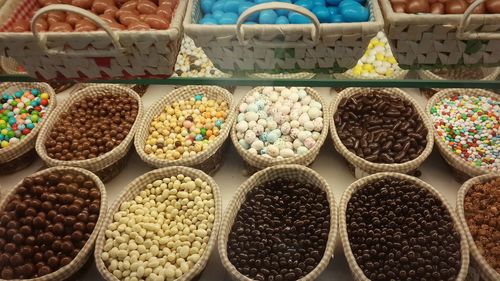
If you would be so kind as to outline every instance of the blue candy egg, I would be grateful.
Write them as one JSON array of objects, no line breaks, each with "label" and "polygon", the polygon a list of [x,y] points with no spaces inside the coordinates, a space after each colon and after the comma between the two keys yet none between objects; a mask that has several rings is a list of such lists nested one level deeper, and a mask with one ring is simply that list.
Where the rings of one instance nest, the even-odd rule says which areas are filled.
[{"label": "blue candy egg", "polygon": [[362,7],[360,3],[354,0],[342,0],[338,6],[339,9],[342,9],[343,7],[352,6],[352,5],[358,7]]},{"label": "blue candy egg", "polygon": [[215,2],[212,6],[212,13],[214,13],[216,11],[224,11],[224,6],[226,1],[224,0],[219,0]]},{"label": "blue candy egg", "polygon": [[[283,16],[287,17],[289,12],[289,10],[281,9],[277,9],[279,10],[275,10],[278,15],[279,16]],[[291,5],[292,1],[293,0],[277,0],[277,2],[290,3]]]},{"label": "blue candy egg", "polygon": [[360,5],[358,6],[352,5],[348,5],[340,9],[340,13],[341,13],[346,22],[363,22],[368,20],[369,18],[369,13],[368,9]]},{"label": "blue candy egg", "polygon": [[222,15],[223,17],[224,12],[222,11],[215,11],[212,15],[212,17],[216,19],[221,17]]},{"label": "blue candy egg", "polygon": [[342,0],[326,0],[326,3],[329,5],[333,6],[337,6]]},{"label": "blue candy egg", "polygon": [[203,14],[206,14],[211,13],[213,4],[217,1],[213,0],[201,0],[200,3],[201,9],[203,12]]},{"label": "blue candy egg", "polygon": [[40,94],[40,91],[37,89],[32,89],[31,92],[34,96],[36,96]]},{"label": "blue candy egg", "polygon": [[278,17],[275,11],[271,10],[263,10],[265,11],[261,11],[259,15],[259,23],[262,24],[275,24],[276,22],[277,17]]},{"label": "blue candy egg", "polygon": [[206,16],[202,18],[199,22],[200,24],[209,25],[216,25],[218,24],[216,19],[211,16]]},{"label": "blue candy egg", "polygon": [[327,7],[328,11],[329,9],[330,15],[339,14],[339,11],[337,7],[331,7],[333,6]]},{"label": "blue candy egg", "polygon": [[326,4],[325,0],[313,0],[313,6],[326,6]]},{"label": "blue candy egg", "polygon": [[[242,2],[240,2],[238,9],[238,14],[240,15],[246,10],[251,7],[255,5],[254,3],[246,1]],[[259,13],[257,12],[255,13],[254,13],[247,18],[247,20],[257,22],[258,20]]]},{"label": "blue candy egg", "polygon": [[312,11],[316,16],[321,23],[326,23],[330,22],[330,19],[331,15],[329,10],[324,6],[315,6]]},{"label": "blue candy egg", "polygon": [[232,24],[236,24],[236,23],[238,19],[238,15],[235,13],[224,13],[223,16],[217,19],[219,24],[223,25]]},{"label": "blue candy egg", "polygon": [[287,17],[285,16],[279,16],[276,20],[276,24],[288,24],[290,23]]},{"label": "blue candy egg", "polygon": [[300,0],[295,2],[295,5],[301,6],[309,10],[313,10],[312,9],[314,5],[313,6],[313,1],[311,0]]},{"label": "blue candy egg", "polygon": [[356,1],[363,5],[366,3],[366,0],[354,0]]},{"label": "blue candy egg", "polygon": [[254,0],[255,4],[261,4],[271,2],[273,2],[273,0]]},{"label": "blue candy egg", "polygon": [[17,98],[21,98],[23,95],[23,93],[19,91],[18,90],[15,94],[16,99]]},{"label": "blue candy egg", "polygon": [[330,23],[341,23],[345,22],[345,21],[342,15],[340,14],[333,14],[335,15],[331,15],[330,21],[332,22]]},{"label": "blue candy egg", "polygon": [[288,17],[290,23],[295,24],[306,24],[311,23],[311,20],[307,17],[295,12],[289,12]]},{"label": "blue candy egg", "polygon": [[228,0],[224,3],[223,10],[224,8],[224,12],[238,13],[238,9],[241,2],[242,1],[236,0]]},{"label": "blue candy egg", "polygon": [[244,24],[253,25],[257,24],[257,22],[251,21],[245,21]]}]

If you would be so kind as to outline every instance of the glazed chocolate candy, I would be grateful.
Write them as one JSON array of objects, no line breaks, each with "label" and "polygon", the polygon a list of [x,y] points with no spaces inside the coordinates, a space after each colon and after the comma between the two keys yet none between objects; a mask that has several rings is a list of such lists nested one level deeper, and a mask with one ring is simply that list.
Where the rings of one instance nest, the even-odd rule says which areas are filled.
[{"label": "glazed chocolate candy", "polygon": [[334,121],[339,138],[348,150],[370,162],[379,163],[403,163],[417,158],[425,149],[427,142],[426,138],[428,131],[417,111],[410,102],[399,97],[376,91],[369,94],[358,94],[348,98],[344,98],[340,103],[334,117]]},{"label": "glazed chocolate candy", "polygon": [[97,157],[110,151],[121,143],[129,132],[135,121],[138,111],[138,102],[133,98],[127,95],[116,95],[107,94],[97,97],[87,97],[80,101],[75,103],[64,113],[60,116],[58,121],[54,125],[45,143],[48,156],[54,159],[66,161],[75,160],[83,160]]},{"label": "glazed chocolate candy", "polygon": [[329,233],[330,223],[330,212],[326,194],[319,188],[308,183],[302,183],[285,179],[274,179],[254,188],[247,194],[245,202],[241,206],[231,230],[228,241],[228,258],[240,273],[255,280],[298,280],[313,270],[320,261],[324,253]]},{"label": "glazed chocolate candy", "polygon": [[83,175],[72,172],[59,172],[55,171],[42,175],[25,178],[15,195],[11,199],[4,210],[0,211],[0,279],[23,279],[34,278],[49,274],[70,263],[83,247],[94,229],[99,215],[101,201],[101,195],[99,189],[91,179]]},{"label": "glazed chocolate candy", "polygon": [[373,281],[402,280],[455,280],[460,270],[461,264],[460,237],[455,229],[450,214],[440,201],[428,191],[422,189],[407,181],[393,178],[385,178],[368,184],[353,194],[348,203],[346,214],[346,220],[348,236],[353,255],[366,277]]}]

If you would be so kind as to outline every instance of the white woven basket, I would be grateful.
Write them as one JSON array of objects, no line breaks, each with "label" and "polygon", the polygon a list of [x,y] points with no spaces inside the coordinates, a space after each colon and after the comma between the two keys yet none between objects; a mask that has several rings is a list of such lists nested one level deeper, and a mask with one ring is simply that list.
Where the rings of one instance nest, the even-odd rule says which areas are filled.
[{"label": "white woven basket", "polygon": [[20,71],[19,70],[19,65],[15,59],[8,57],[1,56],[0,59],[0,65],[6,74],[16,74],[14,75],[26,74],[26,72]]},{"label": "white woven basket", "polygon": [[[88,240],[75,258],[70,263],[51,273],[38,278],[26,279],[9,279],[16,281],[26,280],[33,281],[62,281],[67,280],[81,268],[92,254],[94,247],[94,243],[103,224],[106,216],[107,208],[107,198],[105,186],[96,175],[84,169],[71,167],[56,166],[56,167],[48,168],[30,175],[30,177],[34,177],[55,171],[66,172],[70,172],[82,174],[90,178],[97,186],[101,194],[100,202],[101,202],[99,215],[94,229]],[[7,204],[17,191],[17,188],[21,186],[23,181],[21,180],[18,184],[7,193],[2,199],[0,203],[0,210],[4,210]],[[0,281],[8,281],[4,279],[0,279]]]},{"label": "white woven basket", "polygon": [[[429,70],[421,70],[417,71],[419,78],[423,80],[449,80],[450,78],[445,77],[435,74],[433,71]],[[500,73],[500,67],[496,67],[492,68],[481,68],[484,74],[484,77],[479,80],[481,80],[490,81],[495,80]],[[434,92],[434,94],[442,89],[436,88],[431,88]],[[462,79],[457,77],[456,79]]]},{"label": "white woven basket", "polygon": [[[257,170],[263,169],[272,166],[284,164],[298,164],[306,166],[310,165],[314,161],[320,150],[328,134],[328,127],[330,123],[329,119],[330,113],[327,105],[319,93],[312,88],[306,87],[305,90],[312,99],[318,102],[322,105],[323,128],[320,135],[313,148],[312,148],[305,154],[288,158],[284,158],[280,159],[262,156],[260,155],[254,155],[240,145],[237,135],[236,126],[231,129],[231,139],[235,148],[238,153],[250,167],[248,167],[251,173]],[[248,92],[241,100],[239,104],[243,103],[246,97],[251,95],[256,92],[261,92],[264,87],[257,87]]]},{"label": "white woven basket", "polygon": [[[112,169],[113,165],[123,162],[132,144],[135,133],[139,125],[143,112],[143,107],[141,99],[133,90],[120,86],[109,84],[92,86],[83,89],[72,95],[65,101],[63,105],[59,106],[46,122],[46,124],[41,131],[36,142],[36,150],[38,154],[47,166],[71,166],[83,168],[96,173],[105,181],[110,179],[112,175],[101,173],[107,169]],[[45,142],[50,133],[62,114],[68,110],[73,104],[87,97],[97,97],[104,94],[123,95],[127,95],[135,99],[138,103],[138,112],[134,123],[127,135],[120,144],[107,153],[91,159],[66,161],[50,158],[46,151]]]},{"label": "white woven basket", "polygon": [[96,15],[88,11],[71,5],[55,4],[39,9],[33,17],[32,24],[33,28],[37,18],[51,11],[63,11],[74,12],[87,18],[105,31],[85,32],[46,32],[40,34],[36,31],[23,33],[7,32],[16,19],[28,19],[30,14],[40,8],[37,0],[8,0],[0,11],[0,54],[14,58],[25,67],[30,76],[34,76],[45,80],[58,79],[73,79],[82,80],[103,78],[166,77],[172,75],[183,32],[182,23],[188,1],[180,1],[174,13],[170,27],[166,30],[134,31],[112,31],[105,22]]},{"label": "white woven basket", "polygon": [[[198,168],[209,174],[213,173],[220,165],[223,145],[229,135],[232,126],[236,117],[235,105],[232,94],[225,89],[215,86],[185,86],[174,90],[168,94],[162,99],[149,108],[141,122],[134,141],[135,148],[141,159],[149,165],[156,167],[179,166],[186,166]],[[190,99],[201,91],[207,98],[226,101],[229,107],[229,112],[223,124],[218,137],[210,144],[206,150],[200,152],[193,156],[176,160],[160,159],[152,155],[146,154],[144,150],[145,144],[150,132],[149,131],[150,125],[153,118],[164,112],[165,107],[170,104],[177,101]]]},{"label": "white woven basket", "polygon": [[470,5],[466,12],[462,15],[411,14],[394,12],[389,0],[379,0],[385,20],[385,30],[393,52],[400,66],[417,69],[425,66],[468,65],[500,65],[500,14],[471,14],[472,10],[486,0],[479,0]]},{"label": "white woven basket", "polygon": [[299,72],[295,73],[281,73],[277,74],[267,73],[253,73],[249,75],[251,77],[267,79],[313,79],[316,74],[317,73],[309,72]]},{"label": "white woven basket", "polygon": [[471,187],[477,184],[482,184],[489,181],[500,177],[500,174],[489,174],[472,178],[464,183],[460,189],[458,193],[456,205],[456,209],[458,216],[466,235],[469,244],[470,254],[472,256],[471,263],[470,274],[472,270],[477,271],[481,279],[485,281],[496,281],[500,280],[500,274],[493,268],[489,265],[480,252],[478,248],[475,243],[474,239],[471,234],[464,212],[464,199],[468,192]]},{"label": "white woven basket", "polygon": [[141,191],[145,189],[146,185],[156,180],[181,174],[191,177],[192,179],[199,178],[207,183],[212,189],[213,196],[215,203],[215,219],[213,223],[211,234],[205,250],[196,264],[189,271],[185,273],[179,278],[175,279],[177,281],[185,281],[192,280],[201,273],[207,264],[209,258],[212,251],[216,246],[218,233],[222,215],[222,202],[219,188],[214,179],[209,176],[202,171],[191,168],[179,166],[173,166],[171,167],[156,169],[136,178],[126,186],[120,195],[113,203],[110,208],[97,238],[95,251],[94,255],[97,268],[102,277],[108,281],[121,281],[108,270],[101,257],[106,239],[105,234],[106,229],[113,221],[114,214],[119,211],[120,207],[123,202],[133,200]]},{"label": "white woven basket", "polygon": [[434,138],[432,132],[433,128],[428,116],[415,100],[410,96],[401,90],[396,88],[379,89],[378,91],[390,95],[399,97],[410,102],[418,113],[428,131],[426,139],[427,141],[426,147],[418,157],[405,163],[394,164],[376,163],[368,161],[352,152],[343,144],[338,135],[333,117],[335,114],[341,101],[345,98],[349,98],[352,96],[363,93],[371,93],[375,89],[365,88],[347,88],[339,93],[332,101],[330,105],[330,110],[331,114],[329,117],[330,127],[330,131],[334,146],[337,152],[341,154],[345,159],[354,169],[354,175],[358,179],[371,174],[382,172],[387,172],[408,173],[417,169],[422,164],[432,151],[434,143]]},{"label": "white woven basket", "polygon": [[371,175],[358,180],[351,184],[344,192],[341,199],[339,207],[339,234],[347,261],[352,273],[354,280],[359,281],[371,281],[365,275],[357,263],[351,248],[347,231],[346,214],[347,207],[352,195],[356,192],[361,189],[369,183],[385,178],[394,178],[407,181],[414,184],[420,188],[429,192],[437,198],[444,206],[450,215],[456,230],[460,236],[461,256],[461,268],[457,276],[456,281],[464,281],[467,275],[469,264],[469,249],[464,231],[460,223],[453,210],[442,194],[436,189],[422,180],[403,174],[388,172],[384,172]]},{"label": "white woven basket", "polygon": [[[382,28],[383,23],[381,11],[376,0],[367,0],[370,13],[370,18],[369,22],[321,24],[313,13],[306,9],[295,5],[281,2],[273,2],[256,5],[242,13],[236,25],[202,25],[197,23],[202,16],[199,0],[192,0],[189,4],[184,22],[185,33],[192,38],[198,47],[202,47],[207,55],[218,68],[224,71],[247,70],[257,71],[282,70],[302,70],[325,69],[340,71],[352,68],[362,56],[367,47],[369,42]],[[253,13],[263,10],[276,8],[291,10],[307,16],[312,20],[313,24],[263,25],[242,25],[245,19]]]},{"label": "white woven basket", "polygon": [[324,178],[312,169],[299,165],[278,165],[263,170],[256,173],[248,179],[237,189],[236,193],[231,200],[228,206],[220,227],[220,231],[218,241],[218,250],[224,267],[229,273],[232,280],[241,281],[253,281],[238,271],[234,265],[229,261],[227,253],[227,246],[228,238],[237,215],[237,214],[245,200],[248,192],[259,185],[271,180],[278,178],[284,178],[310,183],[318,187],[325,192],[329,204],[330,212],[330,228],[325,250],[322,258],[318,265],[308,274],[298,281],[311,281],[317,279],[333,258],[337,234],[337,225],[338,221],[337,214],[337,208],[332,190]]}]

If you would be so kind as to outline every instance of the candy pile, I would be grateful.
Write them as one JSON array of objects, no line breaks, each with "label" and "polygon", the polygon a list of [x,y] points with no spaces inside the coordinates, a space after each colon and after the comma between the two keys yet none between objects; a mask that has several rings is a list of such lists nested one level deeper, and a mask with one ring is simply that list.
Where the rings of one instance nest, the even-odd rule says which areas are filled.
[{"label": "candy pile", "polygon": [[393,76],[396,71],[400,70],[397,62],[393,55],[384,32],[380,32],[371,40],[365,53],[354,68],[348,70],[346,73],[355,76],[365,78],[388,77]]},{"label": "candy pile", "polygon": [[[98,16],[107,23],[111,29],[120,30],[147,30],[154,29],[163,30],[168,28],[179,0],[139,0],[141,1],[108,0],[38,0],[38,4],[42,7],[53,4],[67,4],[84,9]],[[36,29],[41,32],[47,31],[54,32],[85,32],[96,31],[99,29],[94,22],[74,13],[59,11],[52,11],[38,19],[36,23]],[[16,32],[26,32],[31,30],[30,19],[18,19],[11,27],[11,31]]]},{"label": "candy pile", "polygon": [[199,178],[194,179],[181,174],[168,178],[158,179],[151,183],[132,200],[123,202],[118,213],[114,214],[113,221],[105,231],[106,239],[101,257],[109,271],[120,280],[173,280],[180,277],[191,269],[200,259],[207,247],[215,219],[215,202],[212,191],[212,187]]},{"label": "candy pile", "polygon": [[500,104],[500,100],[496,98],[481,96],[458,95],[458,94],[449,98],[445,98],[434,105],[431,109],[431,115],[440,140],[443,141],[450,151],[464,160],[477,167],[482,167],[494,171],[500,171],[500,137],[499,132]]},{"label": "candy pile", "polygon": [[175,68],[175,72],[174,76],[187,77],[223,77],[229,75],[218,70],[208,58],[202,48],[196,47],[194,42],[190,37],[184,36],[181,46],[180,51],[177,57]]},{"label": "candy pile", "polygon": [[[475,0],[459,0],[445,1],[423,0],[390,0],[393,10],[397,13],[421,13],[444,14],[463,14],[466,10]],[[500,0],[487,0],[474,9],[473,13],[478,14],[491,14],[500,13]]]},{"label": "candy pile", "polygon": [[207,149],[210,144],[220,133],[229,112],[229,106],[227,102],[222,100],[215,100],[204,97],[203,93],[199,93],[187,100],[180,100],[166,106],[163,112],[152,120],[149,130],[149,135],[144,149],[145,153],[160,159],[175,160],[192,156]]},{"label": "candy pile", "polygon": [[263,87],[261,91],[256,91],[246,97],[239,108],[238,120],[235,128],[238,141],[241,147],[253,154],[280,159],[303,155],[315,146],[324,127],[322,105],[317,101],[313,100],[303,87]]},{"label": "candy pile", "polygon": [[[318,19],[322,23],[362,22],[368,21],[370,12],[366,5],[365,0],[280,0],[276,2],[292,3],[310,10]],[[248,9],[258,4],[269,2],[274,2],[271,0],[201,0],[201,8],[203,12],[203,18],[198,22],[201,24],[214,25],[218,25],[236,24],[239,16]],[[245,20],[245,24],[301,24],[312,23],[309,18],[298,13],[282,9],[277,10],[266,10],[254,13]]]},{"label": "candy pile", "polygon": [[17,91],[13,94],[5,93],[1,95],[1,100],[2,106],[0,109],[0,148],[6,148],[17,143],[26,137],[44,117],[49,105],[49,94],[36,89],[25,89]]}]

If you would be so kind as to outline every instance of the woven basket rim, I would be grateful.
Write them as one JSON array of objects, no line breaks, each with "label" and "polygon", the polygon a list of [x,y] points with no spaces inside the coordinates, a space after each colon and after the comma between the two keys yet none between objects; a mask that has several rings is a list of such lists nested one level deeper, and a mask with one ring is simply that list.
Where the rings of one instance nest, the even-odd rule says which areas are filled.
[{"label": "woven basket rim", "polygon": [[[232,94],[227,90],[221,87],[215,86],[209,86],[199,85],[197,86],[186,86],[175,89],[148,108],[140,123],[134,139],[134,145],[138,154],[143,161],[150,165],[157,167],[191,165],[195,165],[203,162],[219,150],[229,135],[232,126],[236,118],[235,103]],[[208,147],[206,150],[200,152],[193,156],[182,158],[176,160],[160,159],[145,153],[144,149],[148,134],[151,121],[157,116],[156,112],[160,112],[168,105],[179,100],[175,97],[190,92],[193,94],[202,90],[208,92],[227,102],[229,107],[224,125],[218,136]]]},{"label": "woven basket rim", "polygon": [[432,123],[432,129],[433,133],[438,149],[447,162],[456,169],[466,174],[471,177],[487,173],[495,172],[495,170],[491,170],[486,168],[474,166],[457,155],[449,151],[448,147],[446,146],[437,133],[437,131],[434,127],[434,121],[432,121],[431,109],[437,102],[442,100],[442,99],[456,95],[483,96],[494,98],[498,98],[498,94],[481,89],[445,89],[438,92],[429,99],[427,103],[426,109],[426,113],[431,121]]},{"label": "woven basket rim", "polygon": [[[28,279],[9,279],[16,281],[26,280],[35,281],[61,281],[65,280],[79,270],[83,266],[93,250],[95,241],[102,226],[107,212],[107,196],[105,187],[101,180],[93,173],[87,170],[81,168],[66,166],[54,166],[31,174],[26,177],[33,177],[46,174],[55,171],[70,171],[82,174],[92,179],[99,190],[101,194],[101,202],[99,215],[95,227],[86,243],[79,253],[70,263],[51,273],[40,277]],[[14,196],[17,190],[22,184],[24,177],[0,200],[0,210],[3,210],[12,196]]]},{"label": "woven basket rim", "polygon": [[433,128],[429,118],[428,117],[415,99],[400,89],[396,88],[376,89],[376,91],[381,92],[388,95],[397,96],[410,102],[419,115],[428,131],[426,138],[427,142],[426,146],[422,152],[418,157],[407,162],[394,164],[378,163],[370,162],[350,151],[347,148],[340,139],[338,135],[333,117],[337,111],[339,103],[344,99],[362,93],[370,93],[375,89],[365,88],[347,88],[336,95],[330,104],[330,133],[335,147],[340,154],[351,163],[355,166],[358,166],[353,163],[360,163],[363,170],[367,169],[367,172],[380,172],[393,170],[410,170],[418,167],[425,161],[432,151],[434,143],[434,138],[431,132]]},{"label": "woven basket rim", "polygon": [[[24,153],[35,146],[35,142],[37,138],[39,133],[47,122],[46,122],[52,115],[51,113],[56,111],[57,106],[57,102],[56,95],[54,90],[49,84],[41,82],[9,82],[5,83],[0,83],[0,91],[4,91],[10,88],[24,88],[22,87],[31,88],[36,88],[43,92],[47,93],[49,96],[49,105],[44,117],[41,120],[27,136],[24,140],[20,141],[16,144],[8,147],[0,149],[0,161],[4,163],[13,159]],[[7,156],[4,154],[11,154]]]},{"label": "woven basket rim", "polygon": [[19,65],[18,64],[16,60],[10,57],[0,56],[0,68],[4,70],[6,74],[28,74],[25,72],[19,71],[13,68],[12,65],[13,64]]},{"label": "woven basket rim", "polygon": [[263,73],[253,73],[248,76],[252,77],[266,79],[311,79],[315,77],[317,73],[311,72],[300,72],[294,73],[280,74],[276,74],[261,72]]},{"label": "woven basket rim", "polygon": [[457,215],[464,230],[469,244],[469,250],[472,257],[479,266],[481,273],[485,275],[490,281],[496,280],[500,280],[500,274],[485,260],[483,256],[480,252],[472,236],[464,214],[464,203],[465,197],[470,188],[475,185],[499,178],[500,178],[500,174],[487,174],[472,178],[466,181],[461,187],[458,192],[456,203],[456,207]]},{"label": "woven basket rim", "polygon": [[[79,90],[69,97],[62,105],[58,107],[54,114],[50,116],[50,126],[45,126],[38,136],[35,147],[38,154],[44,162],[52,166],[56,166],[61,165],[66,166],[91,167],[97,163],[100,163],[107,159],[116,157],[118,159],[125,155],[128,150],[122,155],[117,155],[116,152],[129,146],[133,139],[143,114],[143,105],[142,100],[136,92],[130,88],[117,85],[107,84],[102,85],[94,85]],[[97,157],[83,160],[74,160],[66,161],[50,158],[46,152],[45,141],[51,130],[59,119],[60,115],[66,112],[73,104],[82,100],[88,96],[91,96],[99,92],[105,92],[112,95],[127,95],[135,99],[138,104],[138,112],[135,118],[135,120],[127,135],[120,143],[111,150]]]},{"label": "woven basket rim", "polygon": [[367,77],[355,76],[351,74],[346,72],[339,73],[335,73],[334,72],[333,77],[340,80],[341,79],[349,79],[370,80],[391,80],[404,79],[407,75],[409,71],[404,69],[398,68],[400,69],[395,70],[393,75],[388,77],[386,76]]},{"label": "woven basket rim", "polygon": [[293,170],[305,174],[316,179],[320,184],[319,188],[324,191],[328,201],[330,210],[330,228],[328,238],[323,256],[321,260],[312,271],[298,281],[310,281],[316,279],[326,268],[333,256],[338,230],[338,210],[333,192],[326,180],[320,174],[313,170],[304,166],[295,164],[286,164],[269,167],[254,174],[246,180],[239,186],[227,207],[225,213],[221,226],[218,241],[218,249],[224,268],[232,275],[233,279],[238,280],[250,281],[252,280],[239,272],[229,260],[227,256],[227,237],[231,230],[232,225],[237,214],[243,202],[238,203],[240,198],[244,198],[249,191],[254,188],[258,182],[268,180],[277,176],[280,172]]},{"label": "woven basket rim", "polygon": [[[213,178],[200,170],[183,166],[171,166],[153,170],[138,177],[137,177],[127,184],[120,194],[111,205],[96,240],[96,245],[94,253],[95,262],[98,271],[105,280],[112,281],[120,281],[120,279],[116,278],[107,268],[102,260],[101,256],[103,249],[105,238],[105,232],[108,226],[112,223],[114,214],[118,211],[122,203],[126,201],[131,201],[127,197],[138,193],[131,191],[137,186],[141,185],[143,180],[151,183],[156,179],[160,179],[164,177],[173,176],[177,175],[181,173],[192,178],[199,178],[206,182],[212,188],[212,192],[215,203],[215,218],[207,246],[200,259],[190,270],[175,280],[178,281],[187,281],[192,279],[199,274],[205,268],[212,251],[216,246],[220,223],[222,219],[222,205],[221,192],[219,187]],[[140,190],[144,190],[145,187]]]},{"label": "woven basket rim", "polygon": [[[483,74],[485,74],[483,78],[482,78],[478,80],[494,80],[500,73],[500,67],[489,67],[491,68],[486,67],[482,67]],[[417,72],[420,78],[423,79],[444,80],[451,80],[449,79],[444,77],[436,74],[431,70],[419,70]],[[488,71],[492,71],[490,73],[486,74]]]},{"label": "woven basket rim", "polygon": [[339,232],[347,262],[356,280],[363,281],[369,281],[369,278],[366,277],[356,261],[351,249],[347,232],[346,215],[347,206],[353,193],[360,189],[365,187],[369,183],[373,182],[379,179],[388,178],[395,178],[408,181],[429,192],[441,202],[450,215],[455,228],[460,237],[461,267],[456,279],[458,281],[465,280],[468,272],[469,262],[469,249],[465,233],[453,209],[442,194],[435,188],[429,184],[417,178],[400,173],[388,172],[383,172],[381,173],[376,173],[355,181],[347,187],[342,196],[339,206]]}]

